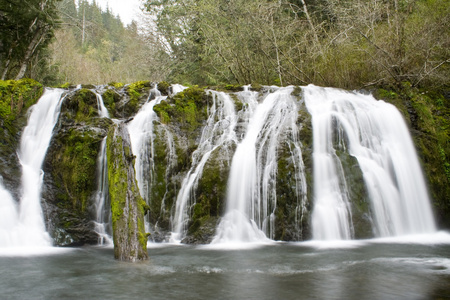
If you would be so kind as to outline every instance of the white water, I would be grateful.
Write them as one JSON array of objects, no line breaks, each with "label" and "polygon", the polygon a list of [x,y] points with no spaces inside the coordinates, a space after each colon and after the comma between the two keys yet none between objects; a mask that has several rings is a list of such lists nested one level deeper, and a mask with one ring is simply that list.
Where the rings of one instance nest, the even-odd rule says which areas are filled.
[{"label": "white water", "polygon": [[58,118],[60,105],[62,101],[61,96],[64,90],[58,89],[46,89],[43,95],[36,104],[31,107],[29,111],[30,114],[27,125],[23,131],[18,152],[19,161],[22,167],[22,172],[21,195],[20,202],[17,206],[8,191],[0,184],[1,210],[0,232],[1,238],[0,243],[0,247],[26,247],[31,249],[35,248],[51,246],[51,239],[45,229],[43,214],[41,207],[41,189],[43,178],[43,172],[41,168],[46,153],[52,136],[52,132]]},{"label": "white water", "polygon": [[103,99],[101,95],[95,91],[92,91],[95,93],[97,100],[97,105],[100,118],[101,117],[103,117],[110,118],[109,113],[107,109],[104,104]]},{"label": "white water", "polygon": [[179,84],[174,84],[172,85],[171,86],[171,91],[170,95],[172,96],[187,89],[188,88],[184,86]]},{"label": "white water", "polygon": [[303,88],[306,105],[312,116],[314,147],[314,206],[312,217],[313,239],[318,240],[339,240],[352,238],[351,231],[352,227],[350,206],[347,197],[346,185],[341,166],[332,141],[338,136],[338,143],[344,144],[348,149],[349,154],[356,158],[362,171],[365,185],[370,198],[376,236],[383,237],[409,234],[432,233],[436,230],[426,186],[413,144],[407,127],[401,115],[395,107],[382,101],[378,101],[370,96],[328,88],[310,86]]},{"label": "white water", "polygon": [[153,143],[154,137],[154,121],[159,119],[156,113],[154,112],[153,107],[168,97],[161,95],[157,88],[153,88],[151,95],[153,92],[157,98],[151,100],[144,104],[127,127],[130,137],[132,148],[132,153],[136,156],[135,165],[136,178],[137,180],[140,193],[144,200],[148,203],[149,199],[148,198],[154,167],[153,159],[154,157],[154,147]]},{"label": "white water", "polygon": [[[297,139],[297,122],[299,105],[296,100],[291,94],[293,87],[281,88],[270,94],[259,104],[257,100],[257,93],[245,91],[240,96],[247,108],[248,125],[244,139],[239,143],[233,158],[228,185],[226,214],[222,219],[217,229],[217,234],[212,243],[223,243],[228,244],[252,242],[264,242],[269,238],[273,239],[275,230],[276,189],[277,163],[277,149],[284,135],[288,135],[292,144],[291,151],[296,168],[297,194],[306,197],[306,184],[301,157],[300,143]],[[299,205],[304,198],[297,200]]]},{"label": "white water", "polygon": [[94,196],[95,205],[96,219],[94,222],[95,226],[95,231],[99,236],[98,240],[98,244],[102,245],[109,244],[113,243],[111,235],[112,229],[112,225],[110,208],[109,197],[108,174],[107,163],[106,146],[107,136],[102,140],[97,162],[97,190]]},{"label": "white water", "polygon": [[176,202],[175,213],[173,217],[173,232],[171,237],[171,241],[178,242],[184,237],[186,226],[189,220],[189,213],[190,209],[195,203],[195,190],[198,184],[198,180],[202,177],[203,169],[213,151],[223,146],[225,151],[231,144],[236,142],[235,128],[237,123],[237,117],[232,99],[226,94],[222,92],[209,91],[213,98],[213,105],[208,109],[209,116],[202,133],[198,148],[192,153],[192,166],[183,180],[181,188],[177,196]]}]

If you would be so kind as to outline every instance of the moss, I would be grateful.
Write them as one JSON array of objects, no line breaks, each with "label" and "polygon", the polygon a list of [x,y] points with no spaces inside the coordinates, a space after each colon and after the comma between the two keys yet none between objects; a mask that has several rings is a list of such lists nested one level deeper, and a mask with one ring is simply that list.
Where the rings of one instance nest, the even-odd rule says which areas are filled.
[{"label": "moss", "polygon": [[295,86],[292,92],[291,91],[291,95],[292,95],[296,97],[301,97],[302,93],[302,90],[300,86]]},{"label": "moss", "polygon": [[16,81],[12,80],[4,81],[0,81],[0,125],[4,128],[6,128],[13,136],[18,132],[13,123],[18,117],[28,110],[29,107],[36,103],[43,93],[43,88],[41,84],[31,79],[23,79]]},{"label": "moss", "polygon": [[131,115],[135,114],[138,110],[139,108],[139,104],[140,100],[143,95],[144,91],[149,90],[151,86],[150,82],[148,81],[140,81],[127,85],[125,89],[129,97],[129,101],[126,106],[127,114],[127,115]]},{"label": "moss", "polygon": [[66,89],[67,89],[72,86],[70,83],[66,82],[66,83],[60,85],[59,88]]},{"label": "moss", "polygon": [[243,109],[244,105],[239,99],[236,94],[230,94],[230,96],[232,99],[234,103],[235,109],[237,111],[241,111]]},{"label": "moss", "polygon": [[139,193],[135,177],[134,162],[134,158],[131,154],[130,148],[130,144],[124,124],[113,127],[108,131],[107,146],[108,176],[109,192],[111,201],[111,205],[115,258],[122,260],[142,260],[147,259],[147,234],[145,233],[144,218],[145,211],[148,209]]},{"label": "moss", "polygon": [[111,132],[112,128],[108,134],[107,145],[108,177],[109,187],[109,191],[111,199],[111,206],[113,226],[120,219],[122,215],[125,204],[126,194],[128,188],[127,183],[127,175],[125,169],[124,160],[115,160],[112,153],[116,149],[122,146],[122,141],[121,137],[115,137]]},{"label": "moss", "polygon": [[116,103],[120,101],[120,95],[112,89],[107,89],[102,95],[103,101],[105,106],[111,114],[113,116],[117,117],[116,108]]},{"label": "moss", "polygon": [[170,85],[169,83],[165,81],[160,81],[162,82],[159,82],[157,86],[158,86],[158,90],[160,91],[162,95],[168,95],[168,92]]},{"label": "moss", "polygon": [[98,112],[97,99],[95,93],[90,90],[86,89],[80,89],[74,93],[71,97],[69,97],[63,102],[61,110],[70,114],[70,118],[74,120],[75,122],[82,123],[90,121],[94,117],[98,117]]},{"label": "moss", "polygon": [[124,87],[124,83],[118,82],[111,82],[109,83],[108,84],[108,85],[114,87],[116,89],[120,89]]},{"label": "moss", "polygon": [[156,111],[161,118],[163,123],[173,122],[178,124],[183,131],[190,135],[202,125],[202,123],[207,117],[206,107],[210,96],[207,95],[204,90],[196,86],[194,86],[183,91],[177,94],[172,98],[162,102],[154,107],[155,113]]},{"label": "moss", "polygon": [[195,193],[195,198],[196,202],[191,209],[191,220],[188,226],[188,235],[196,235],[198,231],[202,231],[205,224],[209,224],[211,218],[215,219],[224,214],[227,186],[230,166],[229,162],[232,158],[224,157],[224,153],[230,153],[227,151],[223,151],[226,149],[217,148],[211,155],[209,159],[205,165]]},{"label": "moss", "polygon": [[260,91],[264,88],[263,87],[261,84],[257,83],[252,83],[251,86],[251,90],[259,92]]},{"label": "moss", "polygon": [[96,162],[101,141],[103,137],[98,135],[95,131],[80,131],[74,128],[56,134],[53,140],[53,144],[48,155],[51,157],[52,166],[51,171],[56,185],[60,186],[67,194],[58,194],[57,201],[67,208],[70,207],[85,213],[89,203],[88,201],[96,189]]}]

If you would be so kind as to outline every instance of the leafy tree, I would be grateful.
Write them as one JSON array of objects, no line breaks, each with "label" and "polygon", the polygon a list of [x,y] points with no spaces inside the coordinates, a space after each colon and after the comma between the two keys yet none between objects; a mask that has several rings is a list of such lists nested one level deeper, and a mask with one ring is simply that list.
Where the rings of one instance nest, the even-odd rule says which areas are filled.
[{"label": "leafy tree", "polygon": [[58,0],[4,0],[0,2],[0,43],[2,47],[0,49],[1,67],[1,79],[11,78],[20,79],[24,77],[31,63],[47,46],[54,34],[54,29],[58,26],[59,18],[58,20],[57,4]]}]

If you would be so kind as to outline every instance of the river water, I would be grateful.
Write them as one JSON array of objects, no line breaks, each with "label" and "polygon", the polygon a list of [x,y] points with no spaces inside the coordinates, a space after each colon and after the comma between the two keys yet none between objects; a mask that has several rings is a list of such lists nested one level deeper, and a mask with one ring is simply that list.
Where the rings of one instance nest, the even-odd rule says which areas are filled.
[{"label": "river water", "polygon": [[406,241],[377,240],[358,242],[341,242],[337,244],[309,242],[295,243],[274,243],[245,248],[225,249],[218,246],[193,246],[166,244],[150,244],[148,249],[151,260],[139,263],[127,263],[114,260],[112,247],[87,247],[71,249],[55,248],[45,254],[0,253],[0,283],[1,299],[434,299],[450,297],[450,246],[448,235],[441,233],[447,244],[425,243],[410,243]]}]

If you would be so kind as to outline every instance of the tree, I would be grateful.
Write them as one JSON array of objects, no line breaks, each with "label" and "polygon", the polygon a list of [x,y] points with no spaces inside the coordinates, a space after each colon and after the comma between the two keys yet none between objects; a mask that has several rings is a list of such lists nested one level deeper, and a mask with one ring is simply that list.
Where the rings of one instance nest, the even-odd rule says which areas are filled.
[{"label": "tree", "polygon": [[41,50],[45,49],[53,36],[54,30],[58,25],[59,20],[56,7],[58,0],[5,0],[0,3],[1,18],[0,19],[0,42],[2,47],[0,50],[2,80],[10,78],[20,79],[24,77],[28,67],[33,58],[37,56]]}]

